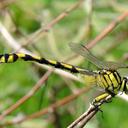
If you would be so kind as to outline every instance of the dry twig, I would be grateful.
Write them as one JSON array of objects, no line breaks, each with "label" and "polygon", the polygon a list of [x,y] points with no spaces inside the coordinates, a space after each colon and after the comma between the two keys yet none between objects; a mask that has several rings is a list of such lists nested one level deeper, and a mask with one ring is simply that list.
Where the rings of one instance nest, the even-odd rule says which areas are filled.
[{"label": "dry twig", "polygon": [[43,27],[41,28],[30,36],[24,43],[21,47],[24,47],[31,43],[33,43],[33,42],[38,40],[40,37],[41,36],[42,37],[48,32],[49,32],[50,29],[56,24],[67,16],[74,10],[80,6],[82,4],[83,0],[78,0],[78,2],[73,5],[72,6],[68,8],[63,12],[55,18],[49,23]]},{"label": "dry twig", "polygon": [[46,72],[43,76],[35,85],[29,92],[14,104],[4,111],[2,113],[0,116],[0,120],[4,119],[4,117],[8,115],[14,111],[15,110],[26,101],[30,98],[41,88],[42,84],[44,84],[44,83],[48,78],[52,72],[52,70],[50,70]]},{"label": "dry twig", "polygon": [[48,107],[43,109],[38,112],[32,114],[22,118],[18,120],[17,119],[9,122],[7,122],[4,124],[2,124],[6,126],[7,125],[12,125],[24,122],[24,121],[39,117],[51,112],[55,109],[65,105],[66,104],[74,100],[82,94],[87,92],[91,89],[90,85],[89,87],[84,87],[86,88],[81,89],[76,93],[66,97],[61,100],[54,103]]},{"label": "dry twig", "polygon": [[99,111],[101,111],[100,108],[102,104],[108,102],[106,101],[111,99],[112,99],[112,97],[110,94],[107,98],[107,100],[105,99],[102,101],[99,102],[101,103],[97,106],[93,105],[90,105],[89,109],[79,117],[71,124],[66,128],[83,128],[92,117]]},{"label": "dry twig", "polygon": [[100,41],[104,38],[111,32],[112,32],[113,29],[120,23],[124,20],[126,20],[124,19],[128,16],[128,12],[124,12],[115,19],[101,32],[95,39],[88,43],[86,47],[90,49],[91,48],[95,45],[96,45],[96,43]]},{"label": "dry twig", "polygon": [[78,118],[71,124],[66,128],[73,128],[77,127],[75,128],[81,128],[79,127],[83,125],[83,120],[84,122],[84,126],[98,111],[98,110],[97,108],[96,110],[94,106],[90,105],[89,109]]},{"label": "dry twig", "polygon": [[1,0],[0,3],[0,9],[2,9],[6,7],[10,4],[16,1],[17,0]]},{"label": "dry twig", "polygon": [[[87,48],[90,49],[93,47],[108,35],[116,26],[124,20],[126,20],[124,19],[128,16],[128,12],[124,12],[114,20],[106,27],[105,27],[103,31],[101,31],[101,33],[97,36],[96,37],[96,38],[91,41],[87,44],[86,45]],[[77,54],[74,55],[66,60],[67,61],[77,57],[79,55]]]},{"label": "dry twig", "polygon": [[[66,16],[72,11],[78,7],[80,3],[84,0],[80,0],[78,3],[73,5],[73,6],[62,13],[56,18],[43,28],[42,28],[32,35],[27,41],[24,45],[24,46],[33,41],[35,41],[39,35],[43,36],[43,34],[47,33],[52,27]],[[102,40],[108,34],[121,22],[128,16],[128,12],[123,12],[123,13],[108,25],[96,38],[87,44],[87,46],[88,48],[92,48],[95,44]],[[98,109],[94,109],[94,106],[90,106],[90,107],[87,112],[86,112],[70,125],[68,128],[72,128],[77,126],[82,127],[98,112]],[[2,24],[0,22],[0,31],[4,37],[11,46],[12,47],[16,50],[19,49],[25,53],[27,53],[31,54],[30,52],[25,49],[21,48],[21,46],[15,40]],[[42,115],[49,112],[49,110],[53,110],[53,109],[58,107],[61,106],[69,101],[75,97],[77,96],[75,95],[74,97],[69,100],[66,101],[66,102],[62,100],[61,103],[57,102],[49,107],[39,112],[33,114],[29,116],[28,116],[21,120],[16,122],[12,122],[14,123],[12,124],[19,123],[28,119],[29,119],[41,116]],[[1,116],[1,118],[2,120],[5,116],[9,114],[13,111],[23,103],[35,93],[35,92],[39,89],[35,86],[30,93],[29,93],[20,100],[15,104],[5,111],[3,113]],[[45,81],[48,77],[50,74],[50,70],[42,81],[41,83]],[[60,73],[60,69],[58,72]],[[66,75],[67,77],[67,74]],[[68,77],[69,79],[69,76]],[[39,82],[40,84],[40,81]],[[39,85],[38,86],[39,88]]]},{"label": "dry twig", "polygon": [[[5,39],[7,44],[12,48],[15,50],[20,49],[19,52],[25,53],[28,54],[35,56],[33,53],[28,50],[24,48],[21,48],[20,43],[18,43],[8,31],[4,25],[0,22],[0,32]],[[55,69],[54,72],[58,74],[64,76],[62,77],[66,77],[70,79],[70,78],[77,81],[80,81],[80,79],[74,75],[70,73],[59,69]],[[50,69],[52,68],[46,65],[43,65],[36,63],[37,65],[46,69]]]}]

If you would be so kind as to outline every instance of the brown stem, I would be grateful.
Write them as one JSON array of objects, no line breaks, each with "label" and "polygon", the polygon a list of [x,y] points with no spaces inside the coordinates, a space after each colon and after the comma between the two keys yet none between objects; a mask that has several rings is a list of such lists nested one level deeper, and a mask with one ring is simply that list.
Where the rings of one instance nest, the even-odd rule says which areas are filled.
[{"label": "brown stem", "polygon": [[46,26],[41,28],[33,34],[31,34],[33,35],[29,37],[24,43],[21,47],[24,47],[33,42],[39,39],[40,34],[42,38],[47,32],[49,32],[52,27],[65,17],[69,15],[72,11],[79,7],[79,5],[82,5],[80,4],[84,1],[83,0],[79,0],[79,1],[70,7],[68,8],[63,12],[55,18],[49,23],[46,25],[44,25]]},{"label": "brown stem", "polygon": [[87,87],[86,87],[80,90],[75,94],[68,96],[61,100],[54,103],[48,107],[43,109],[40,111],[34,113],[25,117],[21,118],[21,119],[9,122],[7,122],[3,125],[12,125],[24,122],[24,121],[39,117],[48,113],[52,112],[53,110],[58,108],[70,102],[75,99],[82,94],[88,92],[91,87],[89,86]]},{"label": "brown stem", "polygon": [[6,116],[8,115],[15,110],[26,101],[32,97],[40,88],[44,82],[48,79],[49,75],[53,72],[50,70],[46,72],[43,76],[35,85],[29,92],[14,104],[11,106],[0,115],[0,120],[1,120]]}]

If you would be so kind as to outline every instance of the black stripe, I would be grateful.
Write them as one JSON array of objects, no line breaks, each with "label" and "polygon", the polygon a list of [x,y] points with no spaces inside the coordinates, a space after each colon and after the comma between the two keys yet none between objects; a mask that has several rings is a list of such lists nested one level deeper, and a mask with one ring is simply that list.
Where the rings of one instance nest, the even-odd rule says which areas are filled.
[{"label": "black stripe", "polygon": [[3,54],[0,54],[0,58],[4,57],[3,56]]},{"label": "black stripe", "polygon": [[[103,84],[106,89],[106,86],[103,80],[102,82]],[[99,76],[102,77],[101,81],[103,78],[103,76]]]},{"label": "black stripe", "polygon": [[73,65],[71,71],[73,73],[78,73],[79,72]]},{"label": "black stripe", "polygon": [[[99,72],[100,79],[102,80],[101,76],[102,77],[103,76],[103,72]],[[103,83],[104,87],[106,87],[103,81],[100,81]]]},{"label": "black stripe", "polygon": [[67,68],[60,64],[62,63],[58,62],[55,64],[55,68],[58,68],[67,69]]},{"label": "black stripe", "polygon": [[[47,60],[44,58],[39,59],[41,60],[36,60],[37,62],[43,64],[48,64],[46,65],[50,64],[51,66],[51,63]],[[53,63],[52,65],[54,66]]]},{"label": "black stripe", "polygon": [[[127,78],[123,77],[123,80],[122,80],[118,89],[119,91],[122,87],[122,84],[125,79],[125,84],[124,82],[125,85],[123,86],[127,86],[126,85]],[[123,88],[123,92],[125,89],[124,88],[125,88],[127,87],[123,87]]]},{"label": "black stripe", "polygon": [[[114,92],[114,86],[112,81],[109,75],[110,74],[107,74],[110,81],[111,81],[111,85],[113,89]],[[111,71],[111,73],[112,73],[112,72]]]},{"label": "black stripe", "polygon": [[13,62],[15,62],[18,58],[18,57],[15,53],[11,55],[13,55]]},{"label": "black stripe", "polygon": [[[109,88],[109,86],[108,82],[105,76],[103,74],[103,77],[106,82]],[[105,75],[107,75],[106,73]]]},{"label": "black stripe", "polygon": [[116,75],[114,70],[113,74],[118,84],[120,85],[120,82],[117,77],[117,73]]},{"label": "black stripe", "polygon": [[122,82],[120,74],[116,71],[115,71],[117,75],[120,80],[119,82],[121,85],[121,80]]},{"label": "black stripe", "polygon": [[71,68],[65,67],[65,66],[60,63],[62,62],[56,62],[58,63],[52,66],[55,66],[55,68],[65,69],[71,71],[73,73],[78,73],[78,71],[75,67],[71,65],[73,67]]},{"label": "black stripe", "polygon": [[9,54],[4,54],[5,62],[6,64],[8,62]]},{"label": "black stripe", "polygon": [[114,92],[113,90],[113,92],[110,90],[106,89],[107,94],[108,92],[113,98],[116,94]]},{"label": "black stripe", "polygon": [[65,69],[70,70],[72,70],[62,65],[61,62],[56,62],[55,67],[56,68]]},{"label": "black stripe", "polygon": [[22,60],[29,61],[36,61],[38,60],[33,57],[29,55],[25,54],[25,56],[20,58],[24,59]]},{"label": "black stripe", "polygon": [[56,62],[56,64],[52,63],[48,60],[44,58],[42,58],[39,60],[36,61],[42,64],[45,64],[53,66],[56,68],[63,69],[65,69],[73,73],[78,73],[79,72],[75,67],[71,65],[73,67],[71,68],[65,67],[65,66],[60,63],[62,62]]},{"label": "black stripe", "polygon": [[127,90],[126,87],[127,78],[124,77],[123,79],[124,81],[124,86],[123,91],[126,91]]}]

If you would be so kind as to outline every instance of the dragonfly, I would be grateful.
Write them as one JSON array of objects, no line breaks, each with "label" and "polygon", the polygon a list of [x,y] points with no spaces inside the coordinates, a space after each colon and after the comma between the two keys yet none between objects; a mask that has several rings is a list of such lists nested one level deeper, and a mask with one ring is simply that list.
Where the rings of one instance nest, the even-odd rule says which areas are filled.
[{"label": "dragonfly", "polygon": [[66,70],[72,73],[78,73],[82,75],[82,76],[85,80],[86,81],[87,76],[91,78],[93,78],[93,83],[95,83],[95,85],[103,89],[104,90],[103,93],[96,97],[92,102],[93,105],[97,107],[98,106],[100,106],[102,102],[108,102],[109,99],[113,97],[114,97],[121,92],[123,92],[126,94],[128,94],[128,78],[124,76],[123,78],[118,71],[118,69],[123,68],[128,68],[128,65],[122,63],[118,63],[109,61],[102,61],[100,60],[95,56],[83,45],[75,43],[70,43],[69,45],[72,51],[84,57],[93,64],[97,66],[99,70],[95,71],[91,71],[87,69],[76,66],[62,62],[57,61],[55,60],[47,59],[42,57],[29,55],[30,54],[19,53],[1,54],[0,55],[0,63],[13,63],[19,60],[30,61],[36,62],[40,64],[44,64],[47,65],[52,66],[59,69]]}]

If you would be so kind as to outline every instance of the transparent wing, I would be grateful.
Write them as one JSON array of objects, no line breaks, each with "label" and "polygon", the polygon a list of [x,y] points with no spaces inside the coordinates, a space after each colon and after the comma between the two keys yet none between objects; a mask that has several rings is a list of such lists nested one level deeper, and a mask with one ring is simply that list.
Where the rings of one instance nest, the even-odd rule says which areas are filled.
[{"label": "transparent wing", "polygon": [[101,61],[96,57],[83,45],[78,44],[74,43],[70,43],[69,45],[72,50],[78,54],[84,57],[89,61],[94,64],[99,68],[101,69],[105,69],[110,70],[108,69],[115,70],[119,68],[128,68],[128,65],[120,63],[113,62],[107,61]]}]

